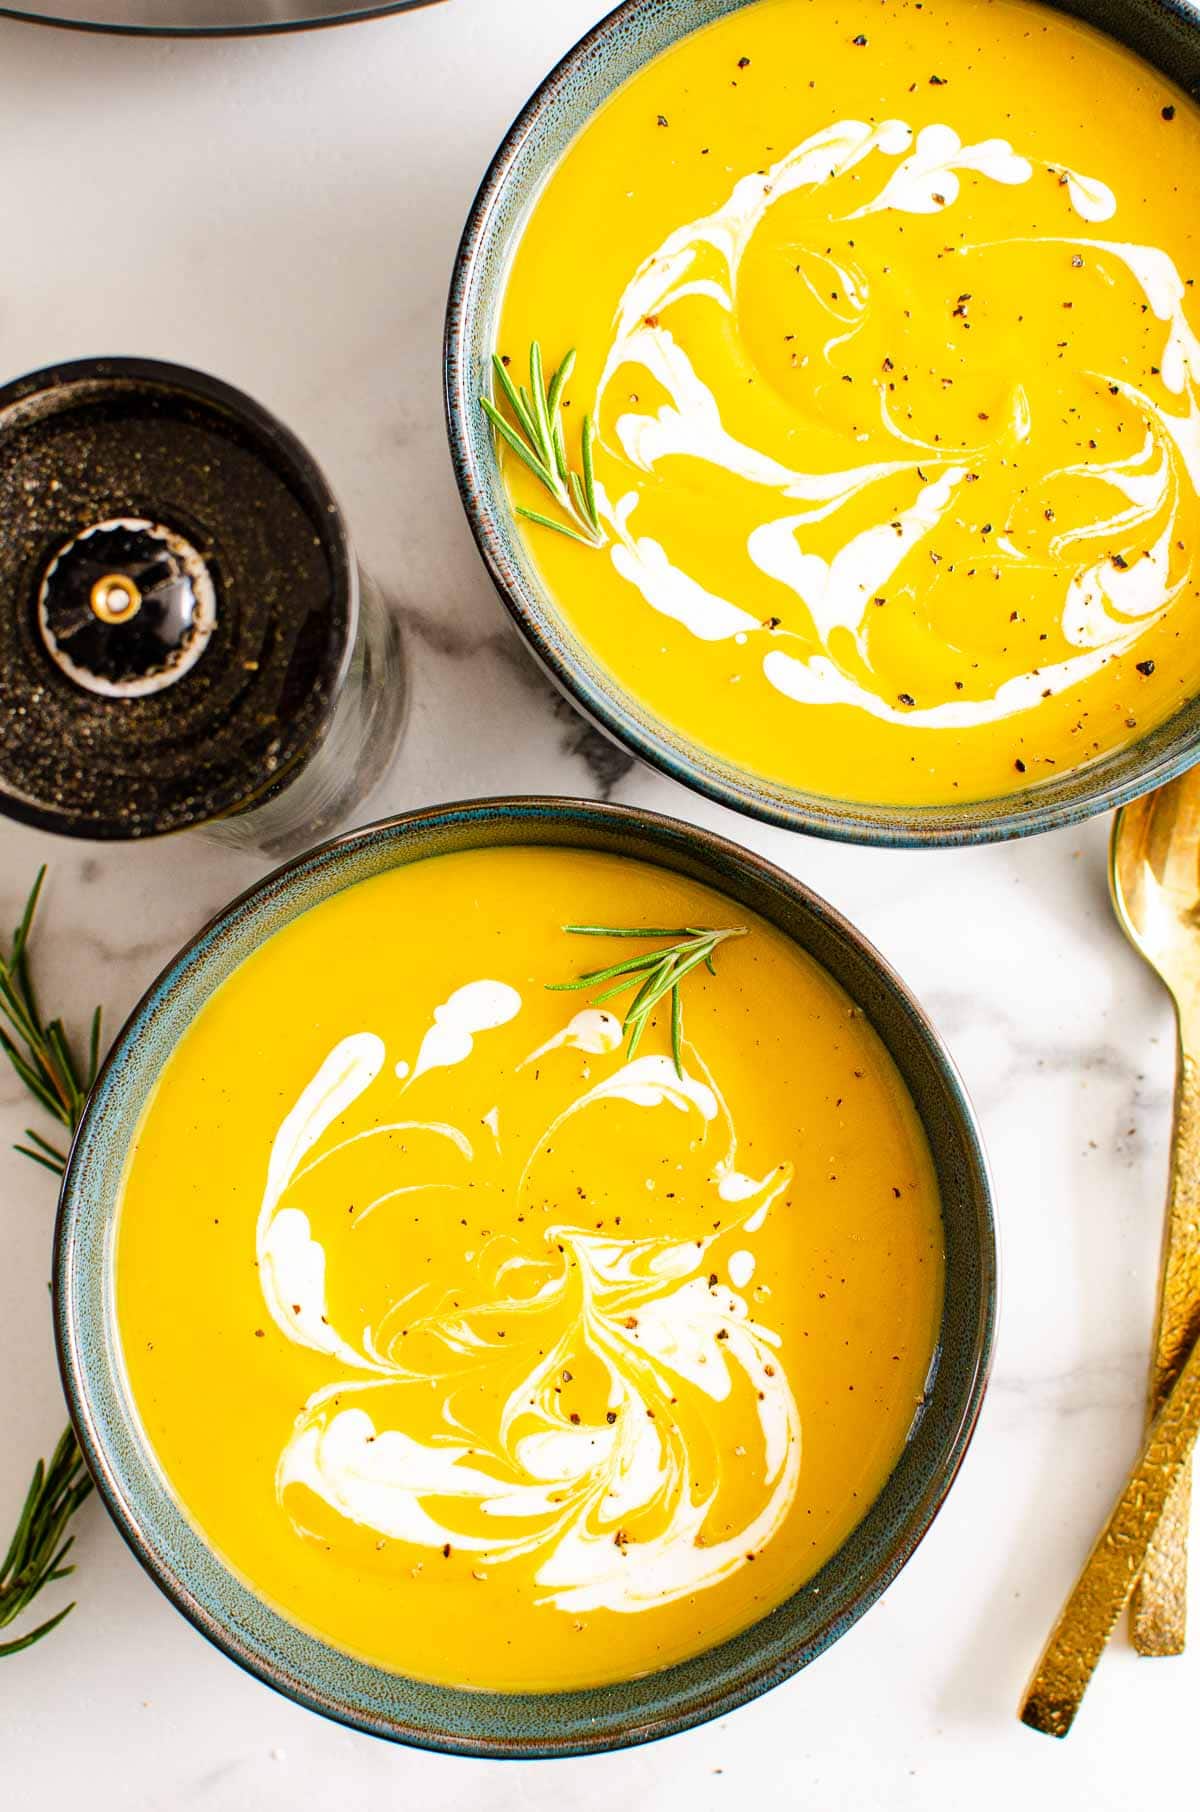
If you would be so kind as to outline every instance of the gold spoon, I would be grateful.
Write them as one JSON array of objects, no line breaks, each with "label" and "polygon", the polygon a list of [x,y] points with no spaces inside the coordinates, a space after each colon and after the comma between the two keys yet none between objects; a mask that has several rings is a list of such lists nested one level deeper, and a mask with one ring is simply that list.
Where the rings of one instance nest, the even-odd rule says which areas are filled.
[{"label": "gold spoon", "polygon": [[1061,1738],[1068,1733],[1103,1649],[1137,1582],[1165,1508],[1186,1476],[1200,1421],[1200,1343],[1195,1342],[1150,1429],[1145,1446],[1057,1622],[1022,1700],[1019,1717],[1032,1729]]},{"label": "gold spoon", "polygon": [[[1200,1332],[1200,765],[1156,791],[1129,804],[1116,815],[1111,842],[1110,887],[1114,908],[1126,935],[1164,982],[1175,1005],[1178,1036],[1176,1087],[1166,1226],[1162,1259],[1158,1324],[1149,1389],[1149,1417],[1156,1415]],[[1190,1501],[1190,1468],[1184,1464],[1161,1517],[1132,1597],[1131,1632],[1135,1647],[1144,1656],[1182,1653],[1186,1631],[1187,1541]]]}]

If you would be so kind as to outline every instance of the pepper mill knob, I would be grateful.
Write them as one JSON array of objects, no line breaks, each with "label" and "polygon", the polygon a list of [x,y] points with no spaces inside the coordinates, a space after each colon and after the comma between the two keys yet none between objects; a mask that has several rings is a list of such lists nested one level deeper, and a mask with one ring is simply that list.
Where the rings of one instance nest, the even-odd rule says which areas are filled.
[{"label": "pepper mill knob", "polygon": [[146,519],[122,517],[88,527],[58,549],[45,570],[37,597],[38,622],[44,646],[57,667],[82,689],[108,697],[139,697],[175,684],[200,659],[216,624],[217,610],[214,581],[200,552],[177,531]]}]

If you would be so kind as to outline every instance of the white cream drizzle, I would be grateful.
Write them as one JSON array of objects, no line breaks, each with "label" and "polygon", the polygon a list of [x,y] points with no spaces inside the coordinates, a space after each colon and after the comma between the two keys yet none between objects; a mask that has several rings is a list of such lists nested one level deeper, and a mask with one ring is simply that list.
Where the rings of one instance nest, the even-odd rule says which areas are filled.
[{"label": "white cream drizzle", "polygon": [[745,1249],[739,1249],[732,1254],[729,1261],[728,1268],[731,1283],[738,1289],[744,1289],[753,1278],[756,1262],[753,1254]]},{"label": "white cream drizzle", "polygon": [[752,531],[748,544],[749,556],[759,569],[788,587],[806,604],[823,644],[838,627],[849,630],[862,650],[865,613],[872,597],[889,582],[911,549],[941,522],[954,503],[966,471],[953,466],[932,483],[923,487],[912,504],[889,522],[877,524],[850,539],[830,561],[801,549],[795,533],[804,524],[804,517],[781,517]]},{"label": "white cream drizzle", "polygon": [[912,214],[938,213],[958,199],[960,188],[959,171],[973,171],[1001,184],[1019,185],[1029,181],[1034,169],[1029,160],[1016,154],[1006,140],[992,139],[964,147],[958,133],[946,124],[932,124],[921,130],[911,154],[899,165],[875,199],[847,216],[851,219],[890,209]]},{"label": "white cream drizzle", "polygon": [[491,980],[478,980],[458,989],[443,1003],[434,1009],[432,1028],[425,1034],[409,1081],[413,1082],[432,1069],[456,1065],[470,1056],[474,1047],[474,1034],[499,1027],[514,1018],[521,1008],[521,997],[517,991],[507,984]]},{"label": "white cream drizzle", "polygon": [[1117,201],[1112,189],[1096,178],[1087,176],[1063,166],[1060,172],[1066,177],[1069,195],[1075,212],[1083,219],[1094,224],[1111,218],[1117,210]]},{"label": "white cream drizzle", "polygon": [[325,1251],[312,1237],[308,1217],[301,1211],[280,1206],[309,1150],[376,1079],[384,1063],[385,1045],[376,1035],[366,1032],[348,1037],[335,1046],[282,1123],[273,1143],[256,1232],[257,1259],[262,1293],[272,1319],[289,1340],[356,1366],[366,1363],[352,1344],[342,1338],[326,1320]]},{"label": "white cream drizzle", "polygon": [[[1028,441],[1032,425],[1027,394],[1015,384],[1002,434],[976,446],[954,449],[919,439],[892,418],[886,384],[879,383],[881,425],[902,450],[921,454],[824,473],[798,470],[727,432],[717,401],[664,319],[675,303],[697,297],[734,316],[740,265],[751,238],[772,206],[798,189],[822,190],[873,157],[901,158],[872,199],[839,218],[849,221],[888,210],[924,215],[951,209],[960,194],[962,173],[1012,187],[1030,182],[1036,165],[1002,138],[964,144],[952,126],[932,123],[917,134],[902,120],[873,126],[851,119],[815,133],[768,169],[741,177],[717,211],[676,228],[640,266],[624,290],[595,400],[597,420],[617,373],[639,366],[669,399],[652,412],[625,409],[614,420],[617,448],[634,475],[634,488],[612,499],[601,487],[598,498],[614,570],[655,612],[680,624],[699,641],[747,644],[772,688],[803,705],[851,706],[882,719],[931,728],[966,728],[1004,719],[1090,677],[1158,620],[1187,584],[1190,571],[1170,556],[1183,483],[1200,491],[1200,347],[1184,316],[1185,286],[1172,260],[1158,248],[1090,238],[1038,239],[1112,257],[1131,272],[1155,317],[1168,327],[1160,365],[1165,388],[1187,398],[1187,415],[1174,415],[1117,376],[1096,372],[1096,383],[1115,388],[1144,413],[1160,457],[1153,473],[1135,474],[1124,461],[1063,469],[1117,489],[1136,508],[1061,530],[1052,546],[1057,560],[1079,545],[1078,565],[1064,583],[1062,636],[1081,651],[1001,682],[991,695],[906,705],[883,693],[870,668],[869,602],[954,509],[964,479],[992,457],[1005,438]],[[813,635],[778,630],[705,587],[658,540],[630,528],[641,494],[639,479],[673,456],[695,459],[806,506],[759,525],[747,538],[750,562],[801,600],[811,617]],[[866,273],[801,246],[797,271],[839,328],[822,355],[859,331],[872,301]],[[803,531],[883,479],[911,484],[911,502],[850,539],[828,559],[803,545]],[[1107,220],[1118,210],[1113,190],[1096,178],[1062,165],[1037,164],[1064,182],[1073,212],[1089,224]],[[1094,543],[1125,528],[1154,524],[1157,551],[1123,572]],[[1012,563],[1028,559],[1008,535],[993,539],[992,556]],[[835,274],[840,306],[831,306],[828,285],[808,274],[805,258],[826,278]],[[830,639],[847,631],[857,662],[849,667]],[[963,257],[985,248],[964,244]]]},{"label": "white cream drizzle", "polygon": [[576,1013],[564,1028],[532,1052],[522,1061],[521,1068],[555,1049],[564,1048],[577,1050],[590,1054],[608,1054],[619,1048],[623,1037],[622,1022],[614,1015],[602,1009],[588,1008]]},{"label": "white cream drizzle", "polygon": [[[542,1601],[565,1611],[649,1609],[727,1578],[776,1535],[796,1494],[801,1456],[801,1427],[778,1336],[752,1318],[739,1292],[754,1275],[756,1260],[747,1246],[737,1245],[724,1266],[732,1287],[712,1281],[712,1247],[757,1230],[793,1175],[785,1163],[758,1179],[737,1168],[737,1139],[727,1105],[693,1046],[682,1076],[667,1055],[619,1060],[620,1026],[613,1015],[586,1008],[515,1068],[578,1050],[616,1066],[567,1100],[533,1144],[520,1181],[528,1209],[530,1167],[570,1120],[617,1105],[666,1115],[661,1134],[662,1151],[701,1152],[714,1128],[722,1136],[707,1173],[713,1206],[698,1237],[622,1237],[558,1218],[544,1228],[541,1256],[479,1257],[452,1305],[421,1313],[419,1284],[354,1343],[325,1321],[325,1254],[305,1215],[286,1200],[299,1178],[331,1176],[322,1166],[352,1145],[406,1128],[428,1133],[470,1165],[478,1160],[468,1135],[451,1121],[343,1125],[385,1070],[384,1041],[364,1031],[336,1045],[285,1118],[273,1144],[258,1226],[260,1275],[267,1308],[284,1335],[360,1375],[336,1376],[312,1395],[283,1448],[276,1489],[302,1528],[292,1489],[302,1485],[339,1515],[388,1539],[471,1551],[487,1566],[532,1556]],[[722,1540],[706,1539],[706,1523],[721,1499],[729,1457],[716,1444],[706,1455],[703,1485],[678,1421],[689,1398],[727,1403],[738,1392],[752,1403],[761,1438],[761,1455],[737,1463],[757,1468],[759,1502],[753,1515]],[[454,1411],[453,1378],[498,1354],[495,1321],[513,1329],[543,1315],[552,1333],[547,1346],[509,1393],[490,1436],[466,1430]],[[466,1060],[461,1037],[511,1019],[513,991],[489,982],[457,990],[433,1022],[448,1035],[432,1048],[441,1064]],[[605,1418],[574,1424],[562,1410],[558,1380],[583,1358],[599,1365],[607,1379]],[[406,1393],[432,1386],[442,1391],[445,1435],[419,1440],[404,1428]],[[402,1323],[415,1316],[411,1329],[444,1353],[444,1363],[401,1363]],[[649,1512],[656,1532],[639,1540],[636,1520]],[[404,1183],[376,1198],[381,1203],[409,1190]],[[457,1187],[439,1175],[429,1188]],[[481,1117],[499,1139],[491,1111]]]}]

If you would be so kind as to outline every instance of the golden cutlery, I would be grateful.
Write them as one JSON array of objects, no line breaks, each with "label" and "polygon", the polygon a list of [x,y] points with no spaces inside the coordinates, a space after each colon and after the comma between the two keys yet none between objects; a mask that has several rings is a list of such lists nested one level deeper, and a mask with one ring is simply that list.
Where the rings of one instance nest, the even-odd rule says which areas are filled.
[{"label": "golden cutlery", "polygon": [[1105,1645],[1138,1580],[1164,1509],[1187,1472],[1200,1421],[1200,1340],[1193,1345],[1150,1430],[1146,1444],[1054,1628],[1024,1695],[1019,1715],[1030,1728],[1058,1737],[1067,1735]]},{"label": "golden cutlery", "polygon": [[[1158,1325],[1151,1367],[1148,1416],[1156,1414],[1200,1329],[1200,770],[1198,766],[1156,791],[1131,803],[1116,815],[1111,842],[1110,889],[1116,915],[1130,941],[1162,979],[1174,1003],[1178,1036],[1175,1106],[1166,1225],[1162,1255]],[[1186,1630],[1187,1542],[1190,1502],[1190,1469],[1184,1466],[1160,1521],[1132,1599],[1131,1634],[1136,1649],[1145,1656],[1182,1653]]]}]

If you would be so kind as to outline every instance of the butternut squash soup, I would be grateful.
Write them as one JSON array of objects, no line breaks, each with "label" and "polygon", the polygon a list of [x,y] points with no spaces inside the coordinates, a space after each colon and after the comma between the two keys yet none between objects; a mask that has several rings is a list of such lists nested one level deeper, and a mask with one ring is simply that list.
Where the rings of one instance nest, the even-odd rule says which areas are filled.
[{"label": "butternut squash soup", "polygon": [[[774,783],[858,803],[936,805],[1002,796],[1089,763],[1156,725],[1200,688],[1200,617],[1195,560],[1200,537],[1200,350],[1191,323],[1197,258],[1200,110],[1125,48],[1057,12],[1015,0],[757,0],[690,35],[646,65],[588,121],[536,197],[508,273],[496,343],[507,376],[520,385],[536,340],[550,372],[575,348],[563,403],[563,463],[584,480],[583,417],[594,425],[594,480],[564,502],[503,447],[512,501],[564,527],[583,520],[585,544],[525,518],[527,547],[559,612],[621,688],[685,740]],[[500,377],[494,398],[508,427],[523,427]]]},{"label": "butternut squash soup", "polygon": [[[225,1563],[295,1623],[368,1660],[433,1682],[505,1689],[554,1689],[632,1677],[707,1649],[781,1603],[834,1552],[883,1488],[921,1403],[942,1318],[943,1246],[939,1197],[925,1138],[898,1072],[870,1026],[832,980],[781,933],[718,894],[670,872],[604,853],[518,847],[427,858],[350,887],[278,931],[204,1005],[164,1066],[128,1158],[117,1224],[116,1286],[123,1364],[146,1437],[178,1502]],[[630,1037],[622,1021],[643,978],[662,984],[660,951],[690,962],[700,929],[726,932]],[[552,986],[602,971],[573,991]]]}]

